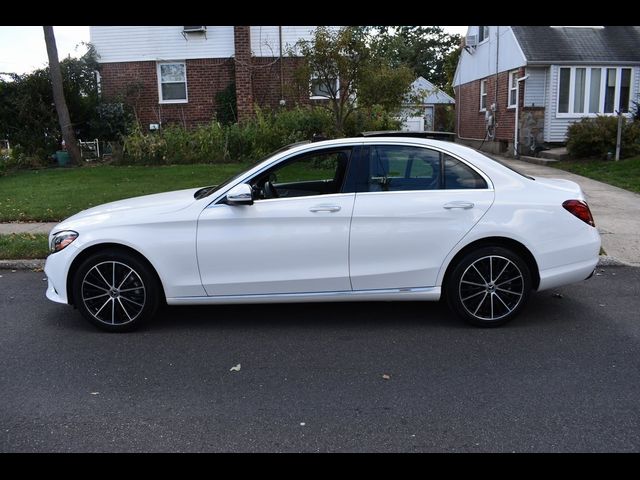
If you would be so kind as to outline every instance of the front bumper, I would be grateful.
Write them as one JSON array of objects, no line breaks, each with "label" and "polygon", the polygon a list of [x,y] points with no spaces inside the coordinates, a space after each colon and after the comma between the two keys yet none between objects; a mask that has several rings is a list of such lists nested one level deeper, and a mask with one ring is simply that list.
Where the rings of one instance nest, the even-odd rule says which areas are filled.
[{"label": "front bumper", "polygon": [[46,293],[46,297],[53,302],[67,304],[69,296],[67,290],[67,276],[71,265],[78,251],[78,249],[73,243],[63,250],[49,255],[46,260],[44,271],[48,281]]}]

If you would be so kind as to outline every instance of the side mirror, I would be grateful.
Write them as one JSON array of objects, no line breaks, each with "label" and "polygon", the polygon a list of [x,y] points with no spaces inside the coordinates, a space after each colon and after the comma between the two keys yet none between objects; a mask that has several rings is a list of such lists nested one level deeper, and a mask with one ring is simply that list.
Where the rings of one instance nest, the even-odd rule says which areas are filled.
[{"label": "side mirror", "polygon": [[227,193],[226,197],[226,201],[231,205],[253,205],[253,198],[251,186],[247,184],[239,184],[234,187]]}]

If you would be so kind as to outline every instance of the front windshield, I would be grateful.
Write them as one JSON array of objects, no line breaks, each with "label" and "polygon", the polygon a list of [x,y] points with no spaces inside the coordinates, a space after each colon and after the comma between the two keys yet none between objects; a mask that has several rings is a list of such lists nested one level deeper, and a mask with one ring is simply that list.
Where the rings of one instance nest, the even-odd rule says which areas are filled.
[{"label": "front windshield", "polygon": [[300,142],[289,144],[273,152],[262,158],[246,169],[228,178],[221,184],[201,189],[196,192],[195,197],[198,200],[208,196],[223,188],[235,180],[260,163],[282,152],[303,144],[311,143],[309,140]]}]

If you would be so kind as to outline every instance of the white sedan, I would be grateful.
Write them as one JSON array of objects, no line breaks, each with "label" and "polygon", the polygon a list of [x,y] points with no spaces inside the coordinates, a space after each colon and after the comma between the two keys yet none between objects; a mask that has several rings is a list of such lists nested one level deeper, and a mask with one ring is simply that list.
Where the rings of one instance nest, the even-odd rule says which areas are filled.
[{"label": "white sedan", "polygon": [[48,280],[47,298],[55,302],[74,305],[92,324],[109,331],[127,331],[152,318],[160,304],[179,305],[288,302],[438,300],[443,296],[454,313],[474,325],[490,327],[503,324],[521,312],[532,290],[544,290],[590,278],[598,261],[600,238],[581,188],[571,181],[527,177],[472,149],[453,143],[432,140],[377,137],[344,139],[292,145],[273,153],[267,159],[218,186],[156,194],[110,203],[80,212],[57,225],[50,233],[51,252],[44,267]]}]

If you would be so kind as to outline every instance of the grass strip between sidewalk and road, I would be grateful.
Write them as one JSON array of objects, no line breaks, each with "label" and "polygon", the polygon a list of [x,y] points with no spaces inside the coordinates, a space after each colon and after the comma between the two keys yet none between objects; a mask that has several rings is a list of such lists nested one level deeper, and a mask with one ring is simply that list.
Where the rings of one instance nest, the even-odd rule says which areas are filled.
[{"label": "grass strip between sidewalk and road", "polygon": [[11,233],[13,234],[0,235],[0,259],[4,260],[27,259],[43,259],[47,257],[49,253],[48,242],[48,234],[18,233]]},{"label": "grass strip between sidewalk and road", "polygon": [[553,164],[553,167],[568,171],[576,174],[596,180],[625,189],[636,193],[640,193],[640,156],[638,156],[618,161],[590,160],[562,161]]},{"label": "grass strip between sidewalk and road", "polygon": [[148,194],[220,184],[229,177],[247,168],[247,164],[208,164],[155,166],[113,166],[105,165],[77,168],[54,168],[38,170],[21,171],[0,177],[0,222],[49,222],[60,221],[82,210],[104,203]]}]

